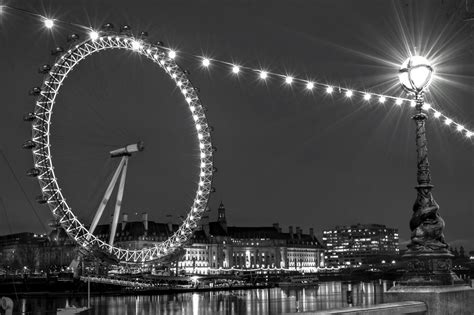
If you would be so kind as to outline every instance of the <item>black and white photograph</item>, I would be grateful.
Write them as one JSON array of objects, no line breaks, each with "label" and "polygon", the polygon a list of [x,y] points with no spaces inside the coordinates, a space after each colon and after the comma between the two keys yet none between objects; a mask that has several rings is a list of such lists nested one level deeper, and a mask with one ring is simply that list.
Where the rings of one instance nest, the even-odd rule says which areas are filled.
[{"label": "black and white photograph", "polygon": [[355,314],[474,315],[474,0],[0,0],[0,315],[27,314],[128,314],[198,315]]}]

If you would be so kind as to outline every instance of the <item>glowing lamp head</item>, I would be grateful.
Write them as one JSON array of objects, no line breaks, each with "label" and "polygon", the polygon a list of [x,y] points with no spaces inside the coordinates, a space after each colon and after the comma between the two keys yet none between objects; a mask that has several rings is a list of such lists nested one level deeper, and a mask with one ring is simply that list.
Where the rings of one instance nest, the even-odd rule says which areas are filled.
[{"label": "glowing lamp head", "polygon": [[399,79],[403,88],[411,92],[418,93],[422,92],[432,81],[432,75],[434,70],[430,63],[426,58],[419,56],[412,56],[406,60],[402,65],[399,71]]}]

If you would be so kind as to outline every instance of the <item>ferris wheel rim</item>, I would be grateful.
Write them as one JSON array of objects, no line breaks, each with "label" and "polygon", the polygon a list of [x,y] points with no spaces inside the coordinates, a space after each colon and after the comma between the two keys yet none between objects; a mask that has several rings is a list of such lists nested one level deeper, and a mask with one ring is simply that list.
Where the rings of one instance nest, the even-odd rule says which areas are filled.
[{"label": "ferris wheel rim", "polygon": [[[42,192],[43,199],[66,232],[83,248],[89,251],[100,249],[110,254],[120,262],[135,263],[145,263],[165,258],[185,243],[192,235],[207,206],[212,187],[213,169],[213,153],[210,129],[203,106],[195,88],[185,73],[175,61],[171,51],[159,45],[154,45],[144,39],[125,34],[106,32],[95,38],[89,38],[72,47],[57,58],[54,64],[44,78],[34,109],[34,120],[32,126],[32,140],[35,146],[32,151],[35,168],[38,172],[37,176]],[[89,232],[88,228],[79,220],[70,207],[61,191],[52,161],[50,137],[51,121],[56,98],[67,75],[83,60],[95,53],[111,49],[121,49],[130,50],[149,59],[163,69],[179,88],[191,112],[197,133],[200,155],[200,170],[198,186],[192,206],[185,219],[176,231],[166,240],[152,247],[136,250],[126,249],[110,245]]]}]

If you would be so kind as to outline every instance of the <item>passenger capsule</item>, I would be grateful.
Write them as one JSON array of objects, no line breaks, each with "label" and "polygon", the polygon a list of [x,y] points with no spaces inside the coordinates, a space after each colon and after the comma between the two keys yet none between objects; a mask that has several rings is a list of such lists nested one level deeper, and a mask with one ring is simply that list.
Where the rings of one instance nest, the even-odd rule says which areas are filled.
[{"label": "passenger capsule", "polygon": [[124,25],[120,27],[120,32],[123,33],[129,32],[131,31],[131,27],[128,25]]},{"label": "passenger capsule", "polygon": [[41,88],[39,87],[35,87],[33,88],[29,91],[29,95],[36,96],[40,95],[41,91]]},{"label": "passenger capsule", "polygon": [[70,35],[67,38],[67,42],[72,42],[76,41],[80,39],[80,36],[78,34],[74,33]]},{"label": "passenger capsule", "polygon": [[46,196],[40,195],[36,197],[36,201],[40,204],[44,204],[48,202],[48,198]]},{"label": "passenger capsule", "polygon": [[55,56],[64,52],[64,49],[61,47],[59,46],[57,47],[51,51],[51,55]]},{"label": "passenger capsule", "polygon": [[51,66],[47,64],[42,65],[39,69],[38,72],[44,74],[48,73],[51,69]]},{"label": "passenger capsule", "polygon": [[26,174],[28,175],[26,176],[32,177],[36,177],[40,174],[40,170],[36,168],[32,168],[28,170]]},{"label": "passenger capsule", "polygon": [[107,23],[105,24],[100,28],[105,31],[110,31],[114,29],[114,25],[111,23]]},{"label": "passenger capsule", "polygon": [[22,146],[25,149],[32,149],[36,147],[36,146],[35,142],[31,140],[28,140],[24,142]]},{"label": "passenger capsule", "polygon": [[36,119],[36,115],[34,113],[30,112],[28,113],[23,116],[23,120],[26,121],[30,122]]}]

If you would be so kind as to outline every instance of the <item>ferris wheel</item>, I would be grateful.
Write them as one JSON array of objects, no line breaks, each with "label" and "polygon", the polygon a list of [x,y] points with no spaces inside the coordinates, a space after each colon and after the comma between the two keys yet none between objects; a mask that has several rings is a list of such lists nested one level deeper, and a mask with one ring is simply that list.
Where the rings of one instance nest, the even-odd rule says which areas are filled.
[{"label": "ferris wheel", "polygon": [[[175,61],[176,53],[159,42],[154,44],[147,40],[147,33],[142,31],[138,37],[132,36],[129,26],[122,26],[119,31],[114,31],[114,26],[109,23],[104,25],[100,32],[91,31],[82,42],[77,34],[70,35],[67,40],[71,43],[68,49],[58,47],[51,52],[56,58],[52,65],[43,65],[39,70],[44,76],[41,87],[35,87],[29,92],[36,97],[34,111],[25,115],[24,120],[32,122],[32,138],[24,143],[23,147],[33,151],[34,168],[30,169],[27,174],[38,179],[42,192],[36,201],[48,205],[54,216],[70,237],[76,241],[83,251],[105,255],[118,263],[145,263],[163,259],[172,254],[189,239],[206,209],[212,187],[212,177],[216,170],[213,165],[213,154],[215,150],[211,141],[211,130],[196,89],[188,78],[188,72],[180,67]],[[150,247],[136,250],[123,248],[116,246],[114,238],[120,211],[120,207],[129,156],[144,149],[143,144],[139,143],[128,145],[110,152],[110,157],[120,157],[121,161],[91,223],[80,221],[60,189],[60,181],[56,176],[52,161],[50,136],[54,130],[52,128],[53,108],[62,85],[68,75],[82,61],[93,54],[114,49],[126,50],[147,58],[160,67],[176,85],[188,105],[194,122],[200,153],[199,179],[194,199],[189,211],[179,228],[167,239]],[[122,174],[108,242],[96,236],[94,231],[102,215],[103,210],[118,179],[120,173]]]}]

